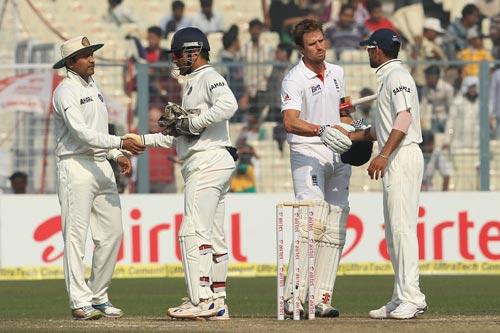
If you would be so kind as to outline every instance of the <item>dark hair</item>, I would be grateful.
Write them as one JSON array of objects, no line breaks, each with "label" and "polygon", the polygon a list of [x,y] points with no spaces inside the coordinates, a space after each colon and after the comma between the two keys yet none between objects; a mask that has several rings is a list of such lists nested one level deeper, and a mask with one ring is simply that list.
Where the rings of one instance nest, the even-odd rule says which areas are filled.
[{"label": "dark hair", "polygon": [[182,9],[186,6],[185,5],[182,1],[178,0],[174,1],[172,3],[171,9],[172,7],[172,11],[174,11],[178,9]]},{"label": "dark hair", "polygon": [[392,59],[396,59],[398,56],[401,44],[397,42],[393,42],[392,45],[392,49],[379,47],[379,48],[388,58]]},{"label": "dark hair", "polygon": [[15,171],[9,178],[9,180],[12,181],[17,178],[20,178],[26,181],[28,176],[27,175],[25,172],[19,171]]},{"label": "dark hair", "polygon": [[229,29],[227,32],[225,32],[222,38],[223,46],[224,49],[226,49],[232,45],[237,39],[239,30],[237,26],[233,24]]},{"label": "dark hair", "polygon": [[252,19],[249,23],[249,27],[250,29],[256,27],[261,27],[261,29],[264,25],[259,19],[255,18],[256,19]]},{"label": "dark hair", "polygon": [[469,5],[464,6],[461,13],[462,13],[462,18],[466,16],[474,14],[475,12],[479,12],[479,8],[476,5],[472,4],[467,4]]},{"label": "dark hair", "polygon": [[349,3],[346,3],[342,5],[339,11],[339,15],[343,13],[344,11],[349,10],[353,10],[354,12],[355,8]]},{"label": "dark hair", "polygon": [[277,48],[282,50],[286,52],[287,54],[287,58],[290,58],[291,54],[293,50],[292,49],[289,44],[283,43],[279,43],[277,46]]},{"label": "dark hair", "polygon": [[200,0],[200,6],[203,7],[212,6],[212,0]]},{"label": "dark hair", "polygon": [[440,74],[440,68],[436,65],[429,65],[424,71],[426,75],[435,75],[439,76]]},{"label": "dark hair", "polygon": [[375,92],[371,89],[366,87],[364,88],[360,91],[360,96],[364,97],[367,96],[375,94],[373,93]]},{"label": "dark hair", "polygon": [[382,6],[381,3],[379,0],[369,0],[366,5],[366,8],[369,13],[371,13],[374,9],[383,7]]},{"label": "dark hair", "polygon": [[148,34],[149,33],[151,33],[157,35],[159,37],[161,37],[162,33],[162,31],[160,27],[158,26],[152,26],[147,29]]},{"label": "dark hair", "polygon": [[321,31],[322,34],[324,34],[323,30],[322,23],[319,21],[308,19],[304,19],[295,26],[293,30],[293,35],[296,45],[303,47],[303,37],[305,33],[307,33],[317,31]]},{"label": "dark hair", "polygon": [[422,144],[424,144],[430,142],[434,142],[434,133],[430,130],[423,130],[422,133],[422,140],[423,140]]},{"label": "dark hair", "polygon": [[209,51],[205,49],[201,49],[200,54],[201,57],[207,61],[210,61]]}]

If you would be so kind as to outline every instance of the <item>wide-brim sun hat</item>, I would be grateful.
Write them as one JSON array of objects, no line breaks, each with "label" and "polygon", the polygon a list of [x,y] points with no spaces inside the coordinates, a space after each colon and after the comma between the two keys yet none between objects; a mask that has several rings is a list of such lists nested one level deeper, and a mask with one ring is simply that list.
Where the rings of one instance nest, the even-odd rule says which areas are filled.
[{"label": "wide-brim sun hat", "polygon": [[61,46],[61,59],[53,65],[53,69],[58,69],[64,67],[66,60],[72,57],[81,52],[84,52],[89,50],[94,51],[98,50],[105,45],[101,43],[97,44],[91,44],[87,37],[81,36],[76,37],[65,41]]}]

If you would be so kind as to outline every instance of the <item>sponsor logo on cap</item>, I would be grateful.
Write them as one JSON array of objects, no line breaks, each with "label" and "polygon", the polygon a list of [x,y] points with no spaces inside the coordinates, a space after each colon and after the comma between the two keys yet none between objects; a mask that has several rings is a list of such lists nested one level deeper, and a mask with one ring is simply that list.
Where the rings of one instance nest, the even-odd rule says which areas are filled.
[{"label": "sponsor logo on cap", "polygon": [[87,37],[83,37],[81,42],[83,46],[88,47],[86,46],[90,46],[90,43]]}]

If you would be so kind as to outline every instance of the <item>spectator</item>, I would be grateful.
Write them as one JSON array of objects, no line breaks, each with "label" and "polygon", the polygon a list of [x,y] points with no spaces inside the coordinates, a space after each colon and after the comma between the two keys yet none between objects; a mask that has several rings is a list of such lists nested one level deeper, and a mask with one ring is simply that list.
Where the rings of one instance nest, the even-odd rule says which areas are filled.
[{"label": "spectator", "polygon": [[350,0],[349,2],[353,7],[355,9],[354,18],[357,24],[364,25],[365,21],[371,16],[366,8],[367,0]]},{"label": "spectator", "polygon": [[370,15],[370,16],[364,23],[367,28],[372,32],[381,29],[386,28],[391,30],[396,31],[396,29],[390,20],[385,17],[382,10],[382,6],[380,0],[368,0],[367,5],[367,9]]},{"label": "spectator", "polygon": [[453,102],[454,94],[454,89],[449,83],[440,78],[440,68],[435,65],[425,68],[425,86],[423,87],[422,98],[423,109],[422,116],[423,118],[427,117],[426,121],[422,121],[424,129],[430,127],[433,132],[443,133],[445,130],[446,123],[449,118],[449,111]]},{"label": "spectator", "polygon": [[[375,100],[372,100],[359,105],[356,108],[356,110],[353,115],[353,119],[356,120],[364,119],[366,121],[364,121],[367,125],[369,124],[373,125],[374,123],[374,108],[375,108],[374,104]],[[375,93],[372,89],[368,88],[363,88],[360,92],[360,98],[372,95]]]},{"label": "spectator", "polygon": [[359,42],[367,38],[370,32],[365,26],[357,23],[354,18],[354,7],[348,3],[341,6],[339,14],[339,20],[332,26],[326,30],[325,34],[332,47],[336,53],[338,59],[342,51],[352,49],[359,49]]},{"label": "spectator", "polygon": [[239,159],[236,171],[231,180],[230,187],[230,192],[256,192],[256,180],[258,177],[259,168],[258,157],[253,147],[248,144],[245,140],[240,140],[237,145],[238,149]]},{"label": "spectator", "polygon": [[447,146],[445,146],[441,149],[435,148],[434,135],[432,131],[423,131],[422,136],[423,141],[420,145],[424,156],[424,171],[421,191],[428,191],[433,190],[433,178],[436,171],[438,171],[443,179],[441,189],[443,191],[449,191],[449,185],[450,177],[453,173],[453,167],[447,155],[449,154],[449,150]]},{"label": "spectator", "polygon": [[268,85],[265,97],[266,104],[270,106],[270,111],[266,120],[275,121],[281,118],[281,83],[291,66],[290,59],[292,51],[291,47],[281,42],[276,48],[274,62],[271,73],[268,80]]},{"label": "spectator", "polygon": [[462,10],[462,14],[461,18],[458,18],[450,24],[444,36],[443,41],[443,46],[448,59],[452,60],[456,58],[457,53],[463,49],[467,46],[467,30],[477,25],[479,18],[479,9],[473,4],[467,4]]},{"label": "spectator", "polygon": [[[485,60],[489,61],[493,61],[493,58],[490,52],[484,48],[482,38],[480,34],[474,26],[467,31],[467,38],[469,46],[459,52],[457,56],[458,59],[464,61],[472,61],[479,62]],[[479,76],[479,68],[480,64],[476,63],[471,63],[467,64],[463,67],[462,74],[464,77],[469,76]]]},{"label": "spectator", "polygon": [[[442,48],[437,42],[437,38],[444,33],[444,29],[441,27],[441,23],[437,18],[429,17],[424,21],[422,37],[416,37],[412,52],[412,57],[415,61],[436,60],[448,60]],[[414,67],[412,73],[417,85],[417,88],[421,87],[425,84],[424,79],[424,69],[425,63],[417,63]]]},{"label": "spectator", "polygon": [[104,16],[104,20],[108,22],[112,23],[119,27],[124,24],[137,23],[137,21],[132,12],[127,6],[122,3],[122,0],[108,0],[108,6],[109,4],[107,15]]},{"label": "spectator", "polygon": [[[148,148],[149,166],[149,175],[150,193],[177,193],[175,177],[175,163],[180,163],[177,157],[175,148],[167,148],[152,147]],[[159,106],[151,106],[149,113],[149,125],[150,133],[159,133],[162,129],[158,126],[157,122],[162,113],[162,108]]]},{"label": "spectator", "polygon": [[17,194],[26,194],[27,192],[28,177],[26,173],[21,171],[15,171],[9,178],[11,185],[12,193]]},{"label": "spectator", "polygon": [[309,9],[307,9],[305,1],[301,1],[297,5],[294,0],[272,0],[269,9],[269,15],[271,23],[271,31],[277,32],[280,36],[280,42],[289,45],[294,46],[293,38],[291,34],[291,30],[295,24],[307,18],[314,19],[319,19],[313,15]]},{"label": "spectator", "polygon": [[287,135],[283,124],[283,120],[281,117],[277,119],[276,124],[273,128],[273,140],[276,141],[277,145],[282,157],[283,157],[284,153],[284,142],[286,141]]},{"label": "spectator", "polygon": [[[171,67],[166,65],[159,67],[149,67],[149,88],[150,102],[156,102],[162,104],[169,102],[180,103],[181,97],[181,87],[177,80],[171,76]],[[130,35],[129,38],[133,39],[138,49],[139,57],[149,63],[164,62],[168,62],[171,60],[170,55],[167,50],[160,47],[161,37],[161,28],[157,26],[148,27],[147,34],[148,47],[144,48],[138,38]],[[128,64],[128,71],[126,79],[127,93],[129,94],[136,89],[135,59],[129,59]]]},{"label": "spectator", "polygon": [[257,114],[253,112],[247,114],[246,119],[246,124],[241,130],[240,134],[237,140],[237,145],[240,146],[247,142],[251,142],[260,141],[265,138],[265,130],[261,126],[261,120]]},{"label": "spectator", "polygon": [[160,26],[162,30],[162,34],[164,38],[167,38],[169,33],[175,32],[183,28],[191,26],[190,20],[184,14],[185,5],[182,1],[176,0],[172,2],[171,9],[172,15],[164,17],[160,22]]},{"label": "spectator", "polygon": [[249,98],[250,105],[258,110],[264,106],[263,98],[267,89],[267,80],[272,70],[272,65],[263,65],[263,63],[274,61],[274,48],[270,45],[262,43],[260,39],[263,28],[263,23],[257,19],[250,20],[249,26],[250,40],[242,47],[242,55],[243,61],[247,63],[245,67],[245,83]]},{"label": "spectator", "polygon": [[491,127],[493,131],[493,139],[500,139],[500,66],[498,66],[492,75],[490,87],[490,94],[489,111]]},{"label": "spectator", "polygon": [[232,177],[230,183],[230,192],[237,193],[256,193],[256,182],[254,168],[252,164],[240,161],[239,161],[237,165],[236,171]]},{"label": "spectator", "polygon": [[201,12],[194,17],[193,16],[192,22],[193,26],[199,28],[203,33],[207,34],[211,32],[219,32],[224,31],[223,19],[221,15],[213,11],[213,0],[200,0]]},{"label": "spectator", "polygon": [[495,59],[500,59],[500,14],[497,15],[490,18],[490,26],[489,30],[490,38],[492,42],[493,46],[492,47],[492,54]]},{"label": "spectator", "polygon": [[225,78],[236,99],[238,102],[238,112],[233,116],[232,121],[242,121],[242,116],[241,111],[247,110],[248,104],[248,94],[247,96],[244,80],[244,70],[242,64],[242,59],[240,53],[240,44],[238,34],[238,28],[236,25],[232,25],[226,33],[224,33],[222,40],[224,50],[219,55],[220,63],[224,65],[220,70],[221,75]]},{"label": "spectator", "polygon": [[455,98],[450,109],[450,113],[446,128],[446,133],[449,137],[450,146],[452,150],[463,148],[479,148],[479,107],[480,105],[478,95],[479,79],[475,76],[470,76],[463,79],[461,91]]}]

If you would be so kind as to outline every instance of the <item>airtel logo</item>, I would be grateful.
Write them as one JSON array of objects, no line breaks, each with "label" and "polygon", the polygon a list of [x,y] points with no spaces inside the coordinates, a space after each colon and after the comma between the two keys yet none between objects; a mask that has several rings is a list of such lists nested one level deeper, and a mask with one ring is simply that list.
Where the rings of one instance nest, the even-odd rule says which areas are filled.
[{"label": "airtel logo", "polygon": [[[129,216],[132,221],[130,228],[130,240],[124,239],[123,238],[118,256],[118,261],[122,260],[128,255],[133,263],[156,263],[160,261],[160,241],[169,244],[174,244],[173,252],[178,260],[181,261],[181,253],[178,235],[182,221],[183,214],[175,214],[172,223],[162,222],[153,226],[146,230],[141,226],[142,210],[135,208],[129,212]],[[247,262],[247,256],[242,252],[241,225],[241,218],[239,213],[235,213],[231,215],[231,242],[229,252],[235,261],[242,262]],[[48,241],[54,237],[61,237],[61,217],[58,215],[49,218],[41,223],[34,231],[33,238],[36,242],[42,243]],[[56,249],[54,245],[48,245],[42,252],[42,261],[46,263],[51,263],[60,259],[63,255],[63,249]],[[148,237],[149,258],[144,261],[141,241],[143,238],[143,233],[147,233]]]}]

